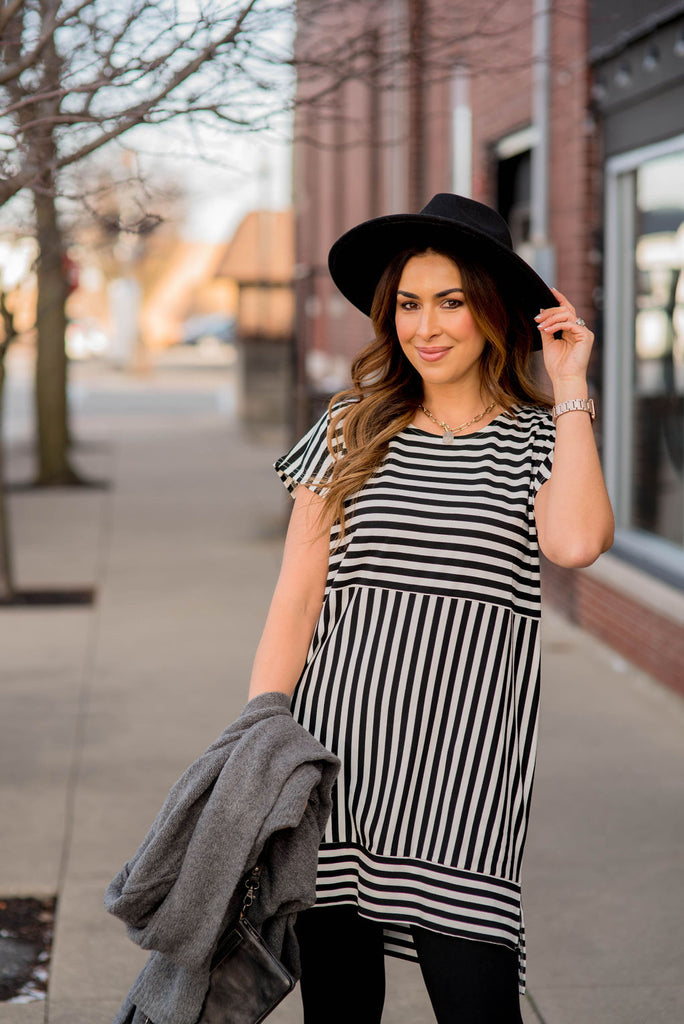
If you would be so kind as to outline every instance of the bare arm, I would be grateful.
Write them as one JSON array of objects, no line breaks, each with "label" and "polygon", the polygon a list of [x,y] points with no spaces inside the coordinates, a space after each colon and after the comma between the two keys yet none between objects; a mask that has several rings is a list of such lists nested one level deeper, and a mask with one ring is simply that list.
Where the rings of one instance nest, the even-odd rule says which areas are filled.
[{"label": "bare arm", "polygon": [[281,569],[261,639],[256,652],[249,689],[249,699],[260,693],[279,691],[291,695],[301,673],[322,605],[328,568],[329,546],[329,533],[320,527],[319,514],[322,498],[301,484],[296,491],[294,506],[286,539]]},{"label": "bare arm", "polygon": [[[550,479],[540,488],[535,501],[535,517],[541,551],[554,563],[568,567],[588,566],[613,543],[614,517],[604,482],[589,415],[581,411],[565,413],[557,419],[553,467]],[[560,292],[554,291],[561,304],[560,308],[543,310],[537,323],[543,332],[544,359],[554,390],[554,403],[588,396],[586,372],[594,336],[587,328],[576,324],[576,311]],[[563,331],[562,339],[555,339],[552,332]]]}]

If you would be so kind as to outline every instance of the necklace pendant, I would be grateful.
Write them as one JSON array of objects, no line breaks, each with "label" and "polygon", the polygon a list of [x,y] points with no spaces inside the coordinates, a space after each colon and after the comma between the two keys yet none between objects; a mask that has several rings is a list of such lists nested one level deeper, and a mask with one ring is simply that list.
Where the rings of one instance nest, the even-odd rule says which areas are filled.
[{"label": "necklace pendant", "polygon": [[447,445],[451,445],[454,440],[454,433],[450,430],[445,430],[442,439],[443,444]]}]

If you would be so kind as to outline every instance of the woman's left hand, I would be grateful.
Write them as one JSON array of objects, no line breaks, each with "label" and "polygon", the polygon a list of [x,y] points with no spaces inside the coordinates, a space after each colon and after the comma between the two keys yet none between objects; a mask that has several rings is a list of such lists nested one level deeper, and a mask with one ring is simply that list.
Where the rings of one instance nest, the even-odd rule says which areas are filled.
[{"label": "woman's left hand", "polygon": [[[535,500],[535,517],[540,548],[551,561],[566,567],[580,567],[589,565],[612,544],[614,529],[614,518],[602,474],[590,418],[585,412],[560,417],[556,431],[554,460],[550,478],[540,487]],[[551,289],[560,306],[543,310],[535,319],[541,331],[545,365],[553,386],[555,404],[588,397],[586,374],[594,336],[584,323],[577,323],[578,316],[574,307],[557,289]],[[562,332],[559,338],[553,337],[556,331]]]},{"label": "woman's left hand", "polygon": [[[559,306],[543,309],[535,319],[540,330],[542,338],[544,363],[552,383],[565,379],[585,378],[594,339],[594,335],[583,322],[578,323],[578,315],[574,307],[564,295],[553,287],[552,292],[558,298]],[[562,330],[561,338],[555,338],[554,334]]]}]

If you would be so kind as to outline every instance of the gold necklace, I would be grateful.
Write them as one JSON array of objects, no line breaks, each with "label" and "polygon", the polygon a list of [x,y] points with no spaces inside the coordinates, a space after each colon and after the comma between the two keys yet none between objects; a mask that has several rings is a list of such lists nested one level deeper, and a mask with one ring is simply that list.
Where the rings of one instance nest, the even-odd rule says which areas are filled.
[{"label": "gold necklace", "polygon": [[492,402],[489,406],[481,411],[478,415],[456,427],[450,427],[445,421],[439,421],[424,405],[419,404],[419,409],[432,421],[444,430],[442,440],[444,444],[451,444],[454,440],[455,435],[467,427],[480,421],[486,415],[494,409],[496,402]]}]

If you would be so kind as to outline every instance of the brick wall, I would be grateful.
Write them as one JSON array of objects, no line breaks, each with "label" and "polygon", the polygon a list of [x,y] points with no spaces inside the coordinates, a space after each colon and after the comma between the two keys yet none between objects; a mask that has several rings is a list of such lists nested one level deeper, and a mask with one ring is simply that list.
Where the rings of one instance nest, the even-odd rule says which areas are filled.
[{"label": "brick wall", "polygon": [[627,659],[663,683],[684,696],[684,631],[681,624],[647,607],[639,600],[639,594],[629,595],[618,590],[582,571],[563,569],[545,561],[542,574],[544,599],[577,624],[600,638]]}]

